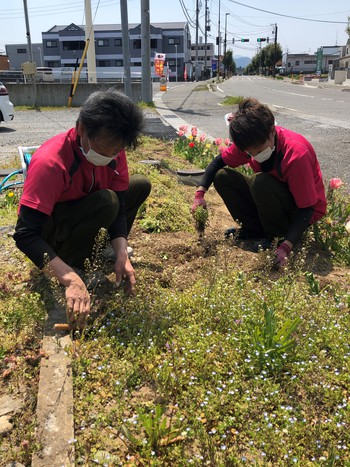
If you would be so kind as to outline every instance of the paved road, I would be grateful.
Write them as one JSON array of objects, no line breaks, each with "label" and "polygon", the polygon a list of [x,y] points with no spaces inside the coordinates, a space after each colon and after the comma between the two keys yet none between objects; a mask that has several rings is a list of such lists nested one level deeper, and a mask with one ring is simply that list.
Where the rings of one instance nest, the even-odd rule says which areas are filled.
[{"label": "paved road", "polygon": [[[173,114],[192,125],[198,127],[201,131],[213,137],[228,137],[228,131],[223,119],[230,108],[221,105],[226,95],[242,95],[256,97],[272,107],[278,124],[304,135],[313,145],[318,155],[325,180],[334,177],[340,177],[350,186],[350,92],[340,90],[343,88],[319,88],[289,84],[262,78],[250,79],[243,79],[239,78],[230,79],[225,83],[220,84],[219,89],[211,92],[203,87],[202,83],[173,83],[167,92],[162,94],[163,113]],[[175,124],[177,120],[173,118],[167,120],[169,124]],[[312,106],[306,104],[312,101]]]}]

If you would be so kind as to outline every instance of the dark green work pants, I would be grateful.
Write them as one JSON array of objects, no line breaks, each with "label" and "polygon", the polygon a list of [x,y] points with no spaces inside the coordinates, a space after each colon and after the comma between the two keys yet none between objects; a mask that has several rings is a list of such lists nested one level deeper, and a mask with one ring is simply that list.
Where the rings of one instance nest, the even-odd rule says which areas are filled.
[{"label": "dark green work pants", "polygon": [[217,191],[222,198],[231,215],[234,220],[239,222],[244,228],[256,233],[257,237],[262,236],[272,237],[285,236],[297,211],[295,201],[287,185],[276,178],[266,173],[257,173],[250,177],[242,174],[234,169],[226,167],[218,171],[214,181],[214,185]]},{"label": "dark green work pants", "polygon": [[[108,229],[116,217],[119,211],[119,199],[115,192],[111,190],[105,189],[94,192],[79,200],[60,203],[56,205],[53,213],[45,229],[44,237],[60,258],[71,266],[83,268],[85,259],[91,257],[95,243],[96,236],[101,228]],[[139,208],[149,195],[151,189],[151,185],[148,179],[141,175],[130,176],[130,184],[125,196],[127,224],[127,230],[129,234]]]}]

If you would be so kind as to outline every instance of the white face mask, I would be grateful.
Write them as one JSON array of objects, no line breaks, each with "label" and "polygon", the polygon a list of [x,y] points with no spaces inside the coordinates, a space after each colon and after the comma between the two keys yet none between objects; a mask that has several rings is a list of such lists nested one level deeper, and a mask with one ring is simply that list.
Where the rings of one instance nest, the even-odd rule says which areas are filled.
[{"label": "white face mask", "polygon": [[89,162],[96,166],[105,166],[109,164],[112,160],[114,158],[107,157],[100,154],[95,151],[91,148],[90,142],[88,139],[88,141],[90,148],[88,152],[86,154],[82,147],[81,148],[83,154]]},{"label": "white face mask", "polygon": [[271,157],[271,155],[275,149],[275,147],[272,148],[268,146],[267,148],[266,148],[255,156],[253,157],[257,162],[262,163],[267,160]]}]

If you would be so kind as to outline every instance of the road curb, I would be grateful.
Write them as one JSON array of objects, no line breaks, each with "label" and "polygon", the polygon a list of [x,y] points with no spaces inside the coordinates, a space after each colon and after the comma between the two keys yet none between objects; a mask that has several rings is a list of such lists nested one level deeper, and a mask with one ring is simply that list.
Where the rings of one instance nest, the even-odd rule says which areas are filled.
[{"label": "road curb", "polygon": [[73,347],[70,335],[59,337],[53,332],[53,325],[58,322],[66,322],[65,313],[56,305],[50,312],[45,325],[42,349],[47,357],[41,360],[39,385],[36,416],[37,424],[36,439],[42,449],[32,456],[32,467],[74,467],[74,418],[73,389],[71,360],[65,349]]},{"label": "road curb", "polygon": [[[183,119],[179,117],[176,113],[170,110],[164,102],[163,99],[164,92],[159,92],[154,95],[154,102],[156,110],[159,115],[163,121],[167,124],[171,126],[177,131],[182,126],[187,126],[189,129],[186,134],[190,135],[191,131],[190,128],[194,125],[192,125]],[[204,134],[209,141],[213,141],[216,139],[204,131],[197,127],[197,132],[198,136]]]}]

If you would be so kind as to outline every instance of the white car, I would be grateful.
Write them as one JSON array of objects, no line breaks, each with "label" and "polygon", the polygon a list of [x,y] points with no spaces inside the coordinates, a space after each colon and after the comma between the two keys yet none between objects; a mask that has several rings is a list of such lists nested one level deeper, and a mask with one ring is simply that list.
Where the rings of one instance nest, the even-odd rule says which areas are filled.
[{"label": "white car", "polygon": [[0,81],[0,122],[2,121],[7,122],[12,121],[14,117],[14,107],[12,103],[10,102],[9,98],[9,94],[7,89]]}]

